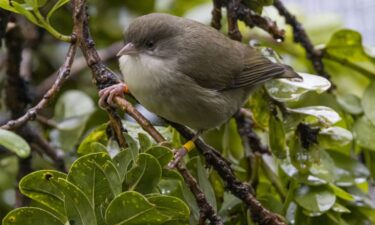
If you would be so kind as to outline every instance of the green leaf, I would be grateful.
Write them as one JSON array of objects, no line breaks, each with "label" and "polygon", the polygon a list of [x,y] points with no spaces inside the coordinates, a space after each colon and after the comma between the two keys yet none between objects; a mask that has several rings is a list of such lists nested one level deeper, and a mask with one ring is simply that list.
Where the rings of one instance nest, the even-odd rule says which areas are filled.
[{"label": "green leaf", "polygon": [[130,191],[122,193],[113,200],[108,207],[105,213],[105,218],[108,225],[115,225],[122,224],[120,225],[140,224],[144,224],[151,223],[151,221],[164,221],[167,219],[162,215],[158,215],[155,210],[154,205],[149,202],[144,196],[139,193],[133,191]]},{"label": "green leaf", "polygon": [[206,197],[207,200],[212,206],[215,210],[217,208],[217,204],[214,190],[211,183],[210,183],[208,174],[204,166],[203,166],[201,158],[197,156],[198,157],[195,157],[191,158],[187,164],[187,168],[191,171],[193,176],[195,177],[198,182],[198,183]]},{"label": "green leaf", "polygon": [[70,1],[71,0],[58,0],[53,7],[48,13],[46,18],[47,20],[47,22],[49,22],[50,18],[54,13],[56,11],[64,5]]},{"label": "green leaf", "polygon": [[152,142],[147,134],[142,133],[138,133],[138,138],[140,146],[139,152],[144,152],[152,146]]},{"label": "green leaf", "polygon": [[362,39],[361,34],[353,30],[346,29],[342,29],[334,33],[325,48],[326,54],[334,56],[342,59],[356,64],[357,66],[365,68],[370,71],[375,71],[375,58],[374,58],[367,54],[362,45]]},{"label": "green leaf", "polygon": [[372,124],[366,116],[362,116],[361,118],[357,119],[353,127],[353,135],[356,142],[359,146],[375,151],[375,141],[374,143],[375,137],[375,125]]},{"label": "green leaf", "polygon": [[113,159],[113,162],[116,167],[120,177],[122,183],[123,182],[124,182],[130,163],[134,161],[133,160],[132,154],[130,150],[122,150],[124,151],[120,151]]},{"label": "green leaf", "polygon": [[54,211],[56,216],[62,220],[66,219],[65,213],[64,202],[64,195],[61,189],[52,181],[59,179],[66,179],[66,174],[59,172],[51,170],[40,170],[29,174],[22,178],[19,185],[20,190],[22,194],[50,208]]},{"label": "green leaf", "polygon": [[337,101],[344,110],[349,113],[356,115],[362,113],[363,111],[360,98],[352,94],[347,94],[343,95],[337,95]]},{"label": "green leaf", "polygon": [[145,153],[141,153],[138,157],[136,164],[128,173],[124,184],[125,186],[125,190],[135,190],[141,193],[145,194],[149,193],[154,192],[157,185],[161,179],[162,169],[157,159],[153,156],[149,154]]},{"label": "green leaf", "polygon": [[21,207],[23,208],[18,208],[13,210],[7,214],[2,223],[4,225],[37,225],[35,224],[42,225],[64,225],[65,221],[60,220],[49,212],[39,208],[29,207]]},{"label": "green leaf", "polygon": [[139,153],[139,150],[137,142],[127,133],[124,133],[124,135],[126,142],[128,146],[127,150],[130,151],[130,152],[132,156],[133,161],[136,161],[137,157]]},{"label": "green leaf", "polygon": [[353,196],[352,195],[341,188],[333,184],[329,184],[329,185],[334,192],[336,196],[342,199],[349,201],[353,201],[355,200]]},{"label": "green leaf", "polygon": [[267,91],[275,100],[283,102],[296,101],[300,99],[300,97],[309,91],[315,91],[318,93],[322,93],[330,88],[331,84],[328,80],[320,76],[303,73],[298,73],[303,79],[302,81],[298,80],[288,79],[277,79],[269,81],[265,85]]},{"label": "green leaf", "polygon": [[147,224],[160,225],[166,222],[176,220],[187,220],[189,215],[189,211],[186,205],[182,201],[177,198],[169,196],[164,196],[157,194],[146,198],[139,193],[133,191],[129,191],[121,194],[112,201],[106,211],[105,215],[106,221],[108,225],[119,225],[117,224],[126,225]]},{"label": "green leaf", "polygon": [[104,224],[104,220],[103,209],[106,209],[111,200],[117,195],[121,193],[121,182],[117,171],[110,158],[107,153],[92,153],[84,156],[75,161],[71,167],[68,177],[68,181],[77,186],[80,190],[84,191],[84,193],[94,207],[98,224]]},{"label": "green leaf", "polygon": [[235,119],[230,119],[229,122],[224,125],[224,131],[222,141],[223,154],[224,156],[228,156],[231,160],[236,161],[238,161],[243,158],[244,154],[244,149],[242,143],[242,141],[238,133],[237,126]]},{"label": "green leaf", "polygon": [[108,127],[108,123],[103,123],[105,124],[102,124],[97,127],[88,134],[80,144],[77,150],[77,153],[81,155],[89,154],[90,153],[94,153],[94,149],[92,149],[92,145],[91,144],[95,142],[98,142],[105,145],[106,144],[108,140],[106,132],[106,128]]},{"label": "green leaf", "polygon": [[308,107],[298,108],[292,109],[288,109],[290,112],[307,115],[316,117],[320,121],[325,124],[327,125],[331,125],[341,120],[341,119],[338,113],[332,109],[328,107],[324,106],[310,106]]},{"label": "green leaf", "polygon": [[368,119],[372,122],[372,125],[375,125],[375,106],[374,102],[375,96],[375,80],[374,82],[373,80],[367,88],[363,96],[362,102],[362,106],[365,114]]},{"label": "green leaf", "polygon": [[94,210],[91,205],[90,202],[83,192],[83,190],[81,190],[76,186],[68,181],[64,179],[59,178],[59,179],[53,181],[61,188],[62,192],[63,191],[65,198],[64,200],[66,213],[70,224],[79,225],[93,225],[97,224]]},{"label": "green leaf", "polygon": [[334,193],[329,187],[325,186],[311,186],[303,185],[297,189],[295,195],[295,199],[296,203],[305,209],[313,213],[318,213],[325,212],[332,208],[332,207],[335,203],[336,199],[336,197]]},{"label": "green leaf", "polygon": [[344,146],[348,144],[353,140],[353,136],[351,132],[343,128],[335,126],[327,128],[324,128],[319,131],[318,138],[318,142],[321,147],[326,148],[338,148]]},{"label": "green leaf", "polygon": [[285,133],[282,120],[277,116],[279,115],[272,115],[270,116],[269,125],[269,145],[271,149],[273,154],[277,157],[282,159],[286,157],[286,146]]},{"label": "green leaf", "polygon": [[29,5],[34,9],[37,9],[45,5],[47,1],[48,0],[25,0],[25,3]]},{"label": "green leaf", "polygon": [[30,11],[28,11],[30,7],[26,4],[19,4],[18,2],[12,1],[12,5],[9,4],[10,1],[5,0],[1,0],[0,3],[0,7],[6,10],[23,15],[32,22],[37,25],[41,25],[40,24],[35,17]]},{"label": "green leaf", "polygon": [[336,151],[328,151],[335,164],[335,175],[336,179],[335,184],[341,186],[351,186],[357,183],[361,183],[366,180],[369,176],[370,174],[367,168],[361,163],[357,160],[344,154],[340,153]]},{"label": "green leaf", "polygon": [[165,147],[161,146],[155,146],[150,148],[145,152],[155,157],[159,162],[159,163],[161,166],[162,167],[166,166],[173,158],[173,154],[171,150]]},{"label": "green leaf", "polygon": [[155,205],[156,210],[160,213],[167,217],[169,221],[174,220],[182,220],[186,221],[189,217],[190,211],[188,207],[183,201],[178,198],[172,196],[168,196],[160,195],[156,194],[158,195],[153,195],[147,198],[150,203]]},{"label": "green leaf", "polygon": [[28,157],[30,154],[30,147],[26,141],[22,138],[16,134],[10,131],[6,130],[0,128],[0,145],[13,152],[19,156],[19,157],[24,158]]}]

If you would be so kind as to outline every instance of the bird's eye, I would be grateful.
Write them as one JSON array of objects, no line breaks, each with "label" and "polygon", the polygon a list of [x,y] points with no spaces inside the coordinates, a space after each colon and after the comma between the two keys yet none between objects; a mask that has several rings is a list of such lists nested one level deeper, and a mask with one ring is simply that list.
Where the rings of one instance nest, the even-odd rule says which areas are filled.
[{"label": "bird's eye", "polygon": [[146,44],[145,44],[148,49],[150,49],[154,47],[154,42],[152,41],[147,41]]}]

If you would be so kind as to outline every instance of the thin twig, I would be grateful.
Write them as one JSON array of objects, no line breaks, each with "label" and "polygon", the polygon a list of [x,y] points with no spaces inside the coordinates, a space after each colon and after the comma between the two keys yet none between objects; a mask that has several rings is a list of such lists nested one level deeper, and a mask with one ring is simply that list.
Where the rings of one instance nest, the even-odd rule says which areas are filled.
[{"label": "thin twig", "polygon": [[328,79],[330,78],[329,74],[327,74],[324,68],[324,65],[322,61],[322,57],[323,55],[321,51],[315,48],[301,23],[299,22],[295,16],[290,13],[280,0],[274,0],[274,5],[277,10],[278,10],[279,14],[285,18],[287,24],[291,25],[293,29],[294,41],[300,43],[303,47],[307,53],[307,57],[312,61],[312,64],[316,72],[320,75]]},{"label": "thin twig", "polygon": [[[119,41],[115,43],[106,48],[98,50],[99,57],[100,57],[103,62],[107,61],[112,59],[116,57],[117,52],[120,50],[123,45],[123,41]],[[36,99],[40,98],[52,85],[56,79],[58,71],[56,71],[49,76],[42,82],[36,87],[35,96],[36,94]],[[71,69],[70,76],[74,77],[75,75],[79,73],[83,70],[87,68],[87,65],[85,57],[81,56],[82,57],[77,57],[74,61],[71,67]]]},{"label": "thin twig", "polygon": [[64,62],[60,68],[58,73],[58,77],[53,85],[44,96],[43,99],[38,102],[35,106],[31,108],[22,116],[17,119],[9,121],[5,124],[0,127],[0,128],[5,129],[12,130],[17,128],[23,125],[30,120],[34,120],[36,116],[39,112],[41,110],[48,105],[49,102],[55,95],[60,89],[62,85],[69,77],[71,64],[72,64],[75,53],[77,47],[75,43],[72,43],[70,46]]},{"label": "thin twig", "polygon": [[195,179],[187,169],[179,163],[176,168],[183,177],[185,182],[188,186],[195,197],[198,205],[200,209],[200,224],[205,224],[206,219],[208,219],[209,220],[211,225],[222,225],[224,224],[220,216],[219,217],[213,207],[209,204],[203,192]]},{"label": "thin twig", "polygon": [[253,152],[257,152],[261,154],[271,154],[271,153],[267,146],[266,146],[261,143],[261,139],[259,137],[253,130],[253,121],[247,115],[246,117],[246,113],[240,110],[234,117],[236,121],[237,125],[237,128],[242,140],[244,145],[249,145]]},{"label": "thin twig", "polygon": [[212,13],[213,17],[212,20],[211,25],[217,29],[220,29],[221,9],[222,7],[226,7],[227,11],[228,19],[229,35],[232,39],[236,40],[240,40],[241,35],[239,32],[237,24],[237,20],[243,21],[249,28],[258,27],[269,33],[275,40],[280,41],[284,41],[285,31],[277,26],[276,22],[271,20],[270,18],[259,15],[254,12],[246,5],[242,1],[236,0],[213,0],[214,6]]}]

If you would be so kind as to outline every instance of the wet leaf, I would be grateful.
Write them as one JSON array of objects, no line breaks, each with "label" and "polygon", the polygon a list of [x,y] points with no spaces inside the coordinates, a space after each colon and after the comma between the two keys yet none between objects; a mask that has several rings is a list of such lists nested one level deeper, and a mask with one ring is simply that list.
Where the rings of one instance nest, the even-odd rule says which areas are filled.
[{"label": "wet leaf", "polygon": [[13,152],[17,155],[22,158],[27,158],[30,154],[30,147],[26,141],[24,139],[13,132],[6,130],[0,128],[0,146],[2,146],[9,150],[9,151]]},{"label": "wet leaf", "polygon": [[323,185],[324,186],[312,186],[302,185],[301,187],[296,190],[295,196],[295,200],[297,203],[299,205],[305,209],[311,212],[315,213],[319,213],[328,211],[335,204],[336,198],[336,197],[333,191],[328,187]]},{"label": "wet leaf", "polygon": [[352,141],[353,137],[352,133],[349,131],[343,128],[335,126],[327,128],[324,128],[319,131],[318,138],[318,142],[321,147],[326,148],[336,148],[344,146],[348,144]]},{"label": "wet leaf", "polygon": [[269,94],[276,100],[282,102],[295,101],[299,100],[301,96],[309,91],[316,91],[317,93],[321,93],[329,89],[331,85],[328,80],[320,76],[303,73],[298,73],[304,80],[282,79],[277,79],[269,81],[265,85]]},{"label": "wet leaf", "polygon": [[293,109],[289,109],[290,113],[291,112],[312,116],[313,116],[317,118],[322,122],[327,125],[331,125],[341,120],[341,118],[337,112],[330,108],[325,106],[308,106],[310,107],[297,108]]}]

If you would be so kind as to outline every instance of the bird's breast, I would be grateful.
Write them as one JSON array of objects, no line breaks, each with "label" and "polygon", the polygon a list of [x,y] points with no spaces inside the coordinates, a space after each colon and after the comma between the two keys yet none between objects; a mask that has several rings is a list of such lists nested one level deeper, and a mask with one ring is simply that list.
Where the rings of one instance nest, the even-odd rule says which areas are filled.
[{"label": "bird's breast", "polygon": [[171,61],[166,61],[148,56],[122,56],[120,59],[120,68],[124,76],[124,81],[128,86],[130,91],[140,103],[149,110],[162,117],[172,121],[186,125],[194,129],[206,129],[215,127],[226,121],[238,108],[240,104],[236,97],[210,89],[205,88],[199,85],[190,77],[177,71],[175,62]]}]

